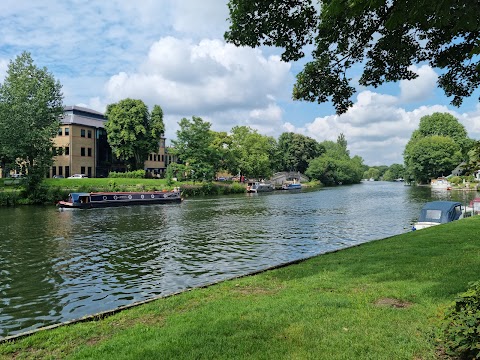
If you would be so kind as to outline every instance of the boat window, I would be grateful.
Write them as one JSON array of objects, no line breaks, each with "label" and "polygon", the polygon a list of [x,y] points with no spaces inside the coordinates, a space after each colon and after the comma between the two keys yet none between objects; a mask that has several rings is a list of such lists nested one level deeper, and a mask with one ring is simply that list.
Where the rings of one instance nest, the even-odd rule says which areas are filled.
[{"label": "boat window", "polygon": [[426,220],[440,220],[442,212],[440,211],[442,210],[426,210]]}]

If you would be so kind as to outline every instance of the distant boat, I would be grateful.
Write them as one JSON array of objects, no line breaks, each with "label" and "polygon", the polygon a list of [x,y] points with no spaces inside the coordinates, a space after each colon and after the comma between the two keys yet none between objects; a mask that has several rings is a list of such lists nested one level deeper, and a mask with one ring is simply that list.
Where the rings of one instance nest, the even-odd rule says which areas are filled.
[{"label": "distant boat", "polygon": [[282,189],[285,190],[294,190],[301,189],[302,187],[302,185],[294,180],[293,182],[289,181],[282,184]]},{"label": "distant boat", "polygon": [[442,177],[441,178],[433,179],[431,180],[431,184],[430,184],[432,189],[443,190],[450,190],[452,189],[452,185],[451,184],[446,178]]},{"label": "distant boat", "polygon": [[174,191],[161,191],[147,192],[108,192],[86,193],[70,193],[68,201],[61,201],[56,204],[61,209],[83,209],[96,208],[113,207],[133,205],[160,204],[165,203],[177,203],[182,201],[180,191],[177,187]]},{"label": "distant boat", "polygon": [[[417,222],[413,224],[412,230],[418,230],[433,226],[442,224],[446,223],[463,218],[466,214],[462,213],[462,205],[460,202],[450,201],[433,201],[425,204],[421,210],[420,215]],[[472,214],[470,212],[467,216]]]},{"label": "distant boat", "polygon": [[247,192],[250,193],[270,192],[274,190],[274,186],[273,185],[269,183],[259,182],[249,182],[247,185]]}]

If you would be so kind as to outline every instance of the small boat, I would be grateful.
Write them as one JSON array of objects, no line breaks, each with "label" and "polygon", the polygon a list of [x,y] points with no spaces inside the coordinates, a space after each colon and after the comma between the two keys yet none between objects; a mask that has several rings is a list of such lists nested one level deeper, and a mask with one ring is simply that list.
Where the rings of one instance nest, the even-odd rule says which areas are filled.
[{"label": "small boat", "polygon": [[134,205],[159,204],[168,203],[177,203],[182,201],[179,188],[176,188],[172,191],[136,192],[106,192],[84,193],[70,193],[68,201],[58,201],[57,206],[61,209],[82,209],[97,208],[112,207]]},{"label": "small boat", "polygon": [[441,178],[433,179],[431,181],[431,188],[437,190],[450,190],[452,189],[452,185],[451,184],[446,178],[442,177]]},{"label": "small boat", "polygon": [[250,193],[269,192],[274,190],[274,186],[273,185],[269,183],[259,182],[249,182],[247,185],[247,192]]},{"label": "small boat", "polygon": [[462,212],[462,205],[460,202],[450,201],[433,201],[425,204],[422,209],[419,217],[418,222],[414,223],[412,230],[418,230],[433,226],[442,224],[457,220],[467,216],[469,214]]},{"label": "small boat", "polygon": [[289,181],[282,184],[282,189],[285,190],[292,190],[301,189],[302,187],[302,185],[301,184],[296,182],[297,181],[290,182],[292,181]]}]

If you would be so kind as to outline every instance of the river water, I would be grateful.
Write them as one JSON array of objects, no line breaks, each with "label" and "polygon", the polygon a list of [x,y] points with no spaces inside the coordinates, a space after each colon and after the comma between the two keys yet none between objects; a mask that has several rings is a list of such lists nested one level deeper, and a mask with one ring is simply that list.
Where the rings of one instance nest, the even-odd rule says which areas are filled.
[{"label": "river water", "polygon": [[188,199],[181,204],[139,206],[59,212],[55,207],[32,207],[0,208],[0,337],[9,335],[115,308],[135,302],[259,270],[276,265],[408,231],[424,203],[432,199],[453,199],[465,202],[474,197],[474,192],[444,192],[434,193],[427,187],[408,187],[402,183],[366,182],[357,185],[293,192],[281,191],[265,194],[246,194],[216,197]]}]

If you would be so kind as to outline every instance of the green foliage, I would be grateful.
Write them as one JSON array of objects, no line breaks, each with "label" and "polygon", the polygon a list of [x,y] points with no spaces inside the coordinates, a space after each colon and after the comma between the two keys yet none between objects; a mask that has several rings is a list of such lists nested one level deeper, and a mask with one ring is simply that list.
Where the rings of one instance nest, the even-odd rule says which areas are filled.
[{"label": "green foliage", "polygon": [[450,137],[439,136],[435,135],[422,138],[412,141],[408,143],[404,153],[405,162],[408,174],[412,176],[414,180],[420,183],[428,183],[430,179],[449,174],[460,162],[462,158],[459,146]]},{"label": "green foliage", "polygon": [[159,105],[155,105],[151,115],[149,114],[147,106],[140,100],[136,100],[127,98],[117,103],[109,104],[105,115],[107,118],[105,125],[107,132],[107,138],[110,145],[115,156],[128,162],[128,166],[134,170],[143,169],[145,160],[150,152],[157,151],[159,141],[164,131],[163,116],[163,112]]},{"label": "green foliage", "polygon": [[180,129],[176,131],[177,139],[172,142],[174,146],[172,153],[176,154],[185,167],[184,174],[189,178],[195,181],[211,180],[215,177],[218,161],[220,157],[217,147],[213,145],[215,137],[214,133],[210,131],[211,124],[198,117],[193,116],[191,120],[184,118],[179,122]]},{"label": "green foliage", "polygon": [[141,179],[146,177],[146,171],[144,170],[133,170],[135,171],[121,172],[110,172],[108,176],[110,178],[132,178]]},{"label": "green foliage", "polygon": [[182,196],[187,197],[197,196],[222,195],[244,193],[247,191],[245,185],[237,183],[227,184],[225,183],[221,184],[217,184],[210,182],[203,182],[199,185],[182,185]]},{"label": "green foliage", "polygon": [[[281,159],[278,171],[298,171],[304,174],[308,167],[309,161],[321,155],[326,150],[317,141],[309,137],[291,132],[287,133],[282,133],[279,138],[278,143],[278,155]],[[346,148],[346,141],[345,143],[345,150]]]},{"label": "green foliage", "polygon": [[461,359],[480,359],[480,281],[470,283],[469,289],[465,292],[458,295],[454,301],[445,312],[442,330],[443,330],[443,344],[448,355],[459,357]]},{"label": "green foliage", "polygon": [[174,185],[173,184],[173,177],[174,171],[173,173],[173,168],[170,163],[170,165],[167,166],[165,177],[167,185],[170,186]]},{"label": "green foliage", "polygon": [[29,53],[25,52],[9,63],[6,79],[0,86],[0,164],[4,169],[7,164],[11,165],[15,161],[20,172],[27,175],[26,186],[28,192],[36,192],[39,185],[42,181],[46,172],[53,163],[53,139],[57,133],[60,123],[59,119],[63,112],[63,97],[60,84],[45,68],[41,69],[35,65]]},{"label": "green foliage", "polygon": [[454,184],[457,185],[464,181],[463,180],[461,177],[457,176],[451,176],[453,177],[449,177],[448,180],[451,184]]},{"label": "green foliage", "polygon": [[405,167],[401,164],[392,164],[385,172],[383,175],[383,180],[386,181],[393,181],[396,179],[403,179],[405,176]]},{"label": "green foliage", "polygon": [[380,178],[380,170],[376,169],[378,168],[371,167],[366,171],[364,172],[363,177],[363,178],[368,179],[373,179],[377,182]]},{"label": "green foliage", "polygon": [[344,139],[339,142],[325,141],[320,144],[325,148],[326,152],[320,156],[310,161],[309,166],[305,173],[312,179],[319,180],[322,184],[327,185],[348,184],[359,183],[363,177],[364,171],[363,159],[361,157],[357,156],[350,158],[348,151],[344,145],[347,141]]},{"label": "green foliage", "polygon": [[477,23],[480,10],[480,1],[469,2],[467,7],[463,1],[451,0],[441,1],[427,0],[421,1],[421,11],[408,0],[390,1],[356,1],[334,0],[321,2],[319,14],[312,0],[300,1],[278,0],[263,1],[251,0],[230,0],[228,4],[231,24],[225,35],[226,40],[238,46],[273,46],[283,48],[282,60],[288,61],[297,60],[304,56],[303,50],[305,45],[314,43],[313,58],[298,75],[293,91],[294,99],[321,103],[332,100],[338,114],[346,112],[353,103],[351,99],[356,90],[351,76],[352,68],[359,64],[365,64],[363,73],[359,80],[359,85],[376,87],[385,82],[415,79],[418,75],[411,70],[411,64],[427,62],[434,68],[444,69],[437,82],[447,96],[453,96],[452,105],[459,106],[465,97],[469,97],[480,84],[479,70],[480,66],[480,28]]},{"label": "green foliage", "polygon": [[246,126],[236,126],[231,131],[231,142],[230,146],[231,156],[231,161],[227,167],[228,171],[233,174],[241,174],[250,178],[266,178],[272,175],[273,171],[273,166],[276,160],[275,158],[277,145],[275,139],[259,134],[258,131]]},{"label": "green foliage", "polygon": [[14,206],[17,204],[18,200],[18,195],[16,191],[7,192],[2,191],[1,193],[0,191],[0,206]]}]

